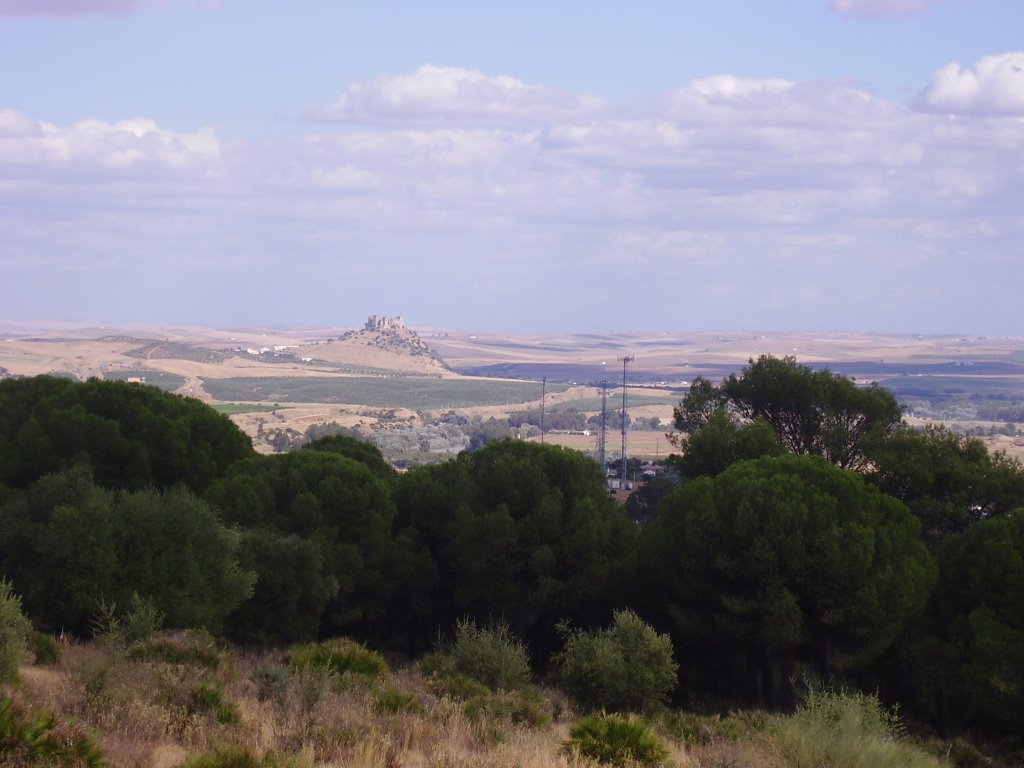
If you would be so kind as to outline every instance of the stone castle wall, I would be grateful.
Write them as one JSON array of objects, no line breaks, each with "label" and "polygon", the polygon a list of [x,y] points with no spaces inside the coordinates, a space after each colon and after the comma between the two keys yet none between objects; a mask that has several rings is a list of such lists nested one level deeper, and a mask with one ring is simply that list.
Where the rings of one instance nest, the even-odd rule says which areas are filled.
[{"label": "stone castle wall", "polygon": [[398,316],[391,318],[375,315],[370,315],[364,327],[365,330],[376,331],[403,329],[405,326],[403,316]]}]

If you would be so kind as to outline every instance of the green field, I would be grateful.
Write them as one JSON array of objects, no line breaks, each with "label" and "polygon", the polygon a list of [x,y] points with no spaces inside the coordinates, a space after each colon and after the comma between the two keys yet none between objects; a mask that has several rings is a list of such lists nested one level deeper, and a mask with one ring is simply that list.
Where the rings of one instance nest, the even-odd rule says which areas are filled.
[{"label": "green field", "polygon": [[[215,400],[235,402],[314,403],[335,403],[421,410],[474,407],[493,405],[518,404],[540,399],[540,386],[535,382],[488,380],[437,379],[418,377],[241,377],[216,379],[203,377],[204,388]],[[549,385],[547,391],[563,391],[565,386]]]},{"label": "green field", "polygon": [[287,406],[267,405],[244,403],[217,403],[210,405],[213,409],[222,414],[228,415],[258,412],[272,412],[279,409],[287,408]]}]

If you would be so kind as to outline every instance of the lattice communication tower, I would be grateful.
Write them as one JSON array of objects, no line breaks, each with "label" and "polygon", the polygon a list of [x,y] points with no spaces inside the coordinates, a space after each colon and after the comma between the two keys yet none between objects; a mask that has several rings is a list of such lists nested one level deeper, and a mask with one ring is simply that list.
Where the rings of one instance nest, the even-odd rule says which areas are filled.
[{"label": "lattice communication tower", "polygon": [[621,430],[621,460],[622,468],[621,481],[624,489],[627,478],[628,459],[627,448],[627,395],[626,382],[627,368],[628,364],[634,361],[635,357],[630,355],[616,359],[623,364],[623,368]]}]

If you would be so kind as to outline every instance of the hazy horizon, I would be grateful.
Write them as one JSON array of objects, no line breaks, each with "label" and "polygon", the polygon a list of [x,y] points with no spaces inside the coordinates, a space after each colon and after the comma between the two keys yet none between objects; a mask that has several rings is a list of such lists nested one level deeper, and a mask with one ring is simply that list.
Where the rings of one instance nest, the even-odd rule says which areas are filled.
[{"label": "hazy horizon", "polygon": [[[521,330],[492,326],[462,324],[447,326],[418,323],[403,315],[407,327],[418,333],[435,332],[474,334],[515,337],[546,336],[640,337],[663,334],[678,336],[717,334],[751,334],[775,336],[819,335],[823,337],[843,336],[931,338],[965,338],[1024,341],[1024,336],[1008,334],[978,334],[962,332],[944,332],[922,333],[914,330],[881,328],[851,329],[749,327],[737,326],[680,328],[676,327],[652,327],[568,329],[555,327],[532,330]],[[365,317],[347,323],[304,323],[282,324],[252,323],[225,323],[212,325],[189,322],[153,322],[126,320],[100,320],[80,318],[67,318],[11,320],[0,318],[0,333],[16,336],[41,332],[80,331],[134,331],[157,334],[178,331],[208,331],[214,333],[243,332],[278,332],[284,335],[315,331],[328,332],[363,328],[366,321]]]}]

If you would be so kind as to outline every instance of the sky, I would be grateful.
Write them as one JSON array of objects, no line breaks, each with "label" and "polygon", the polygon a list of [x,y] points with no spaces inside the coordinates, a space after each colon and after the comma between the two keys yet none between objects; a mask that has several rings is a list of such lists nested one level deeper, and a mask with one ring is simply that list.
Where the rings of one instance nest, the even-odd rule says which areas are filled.
[{"label": "sky", "polygon": [[604,332],[720,330],[888,332],[1024,336],[1024,3],[1019,0],[543,0],[496,1],[198,0],[0,0],[0,319],[262,327],[360,325],[368,314],[403,315],[410,326],[519,332]]}]

